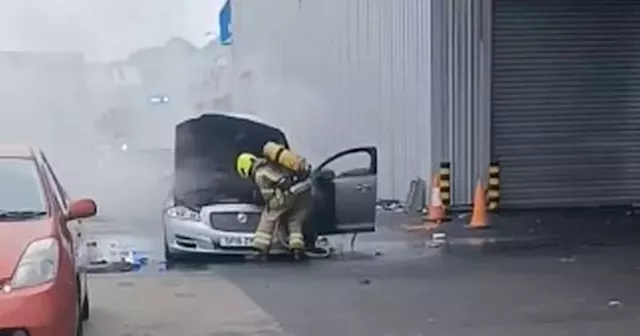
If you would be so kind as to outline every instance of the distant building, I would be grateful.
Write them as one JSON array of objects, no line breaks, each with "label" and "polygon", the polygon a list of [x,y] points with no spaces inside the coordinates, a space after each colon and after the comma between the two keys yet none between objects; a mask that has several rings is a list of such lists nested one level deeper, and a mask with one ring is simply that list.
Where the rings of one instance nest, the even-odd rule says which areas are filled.
[{"label": "distant building", "polygon": [[60,53],[1,51],[0,57],[0,99],[3,109],[1,114],[2,124],[6,126],[0,136],[1,141],[21,141],[40,144],[53,144],[52,139],[56,139],[57,144],[71,139],[67,135],[68,130],[81,127],[83,118],[82,113],[87,107],[83,55],[79,53]]},{"label": "distant building", "polygon": [[[188,109],[191,105],[191,100],[189,87],[190,79],[190,63],[193,56],[197,49],[187,41],[179,38],[173,38],[162,46],[142,49],[133,53],[126,61],[130,65],[136,67],[140,72],[140,76],[144,89],[145,103],[158,96],[168,97],[169,104],[162,105],[162,108],[175,111]],[[147,104],[148,109],[158,110],[160,107],[153,104]]]},{"label": "distant building", "polygon": [[173,38],[161,46],[141,49],[134,52],[126,59],[106,64],[89,64],[86,71],[94,125],[102,140],[118,146],[122,142],[128,142],[131,146],[154,147],[169,147],[173,145],[173,127],[179,122],[187,118],[212,110],[233,110],[231,90],[232,77],[231,56],[229,49],[221,46],[214,41],[201,48],[196,48],[187,41],[179,38]]},{"label": "distant building", "polygon": [[186,40],[174,38],[161,46],[141,49],[131,54],[127,59],[102,65],[94,65],[94,102],[99,112],[95,119],[95,125],[110,144],[119,146],[126,141],[131,147],[143,147],[148,148],[169,147],[173,145],[173,127],[180,121],[194,115],[192,82],[194,81],[191,70],[194,56],[198,50]]},{"label": "distant building", "polygon": [[91,127],[97,136],[92,137],[98,142],[99,146],[116,145],[129,136],[133,129],[131,120],[145,105],[144,101],[140,98],[144,92],[139,69],[123,61],[106,64],[86,64],[85,72],[88,100],[91,107],[87,112],[91,117]]},{"label": "distant building", "polygon": [[217,41],[211,41],[211,42],[195,52],[191,62],[191,77],[190,88],[194,105],[194,109],[199,112],[209,111],[213,109],[224,110],[229,111],[233,110],[233,99],[231,87],[232,79],[232,63],[231,54],[229,48],[221,47]]}]

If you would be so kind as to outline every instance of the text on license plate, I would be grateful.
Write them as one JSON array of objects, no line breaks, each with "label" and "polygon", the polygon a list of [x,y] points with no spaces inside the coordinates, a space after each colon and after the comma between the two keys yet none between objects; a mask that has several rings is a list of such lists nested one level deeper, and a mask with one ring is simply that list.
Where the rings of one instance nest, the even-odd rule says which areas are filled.
[{"label": "text on license plate", "polygon": [[220,240],[220,244],[221,246],[230,247],[250,247],[253,240],[249,237],[239,237],[229,236],[227,237],[222,237]]}]

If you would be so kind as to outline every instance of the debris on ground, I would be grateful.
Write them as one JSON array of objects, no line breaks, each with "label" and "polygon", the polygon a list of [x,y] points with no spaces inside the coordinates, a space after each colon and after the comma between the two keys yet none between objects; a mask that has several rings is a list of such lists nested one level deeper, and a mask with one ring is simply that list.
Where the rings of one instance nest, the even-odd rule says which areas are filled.
[{"label": "debris on ground", "polygon": [[86,245],[89,260],[87,270],[91,273],[120,272],[126,272],[137,271],[149,263],[148,253],[138,250],[131,246],[124,245],[115,240],[89,240]]},{"label": "debris on ground", "polygon": [[400,202],[400,201],[392,199],[381,199],[376,202],[376,207],[378,210],[387,211],[400,212],[404,211],[404,207]]},{"label": "debris on ground", "polygon": [[433,248],[437,248],[443,246],[447,244],[447,235],[444,233],[433,233],[431,239],[428,244],[429,247]]},{"label": "debris on ground", "polygon": [[613,299],[608,302],[607,306],[611,308],[618,308],[623,306],[623,303],[621,301],[614,299]]},{"label": "debris on ground", "polygon": [[369,279],[362,279],[358,282],[362,285],[369,285],[371,284],[371,280]]}]

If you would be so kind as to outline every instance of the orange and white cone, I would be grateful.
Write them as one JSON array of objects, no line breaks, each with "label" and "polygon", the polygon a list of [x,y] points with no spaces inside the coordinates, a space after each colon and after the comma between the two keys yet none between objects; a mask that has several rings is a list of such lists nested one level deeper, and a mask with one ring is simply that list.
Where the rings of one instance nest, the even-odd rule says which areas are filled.
[{"label": "orange and white cone", "polygon": [[432,184],[430,200],[428,206],[428,210],[427,215],[425,219],[428,222],[439,224],[445,220],[445,209],[440,194],[440,184],[437,175],[433,177]]},{"label": "orange and white cone", "polygon": [[485,191],[480,180],[478,180],[475,191],[473,209],[472,216],[467,228],[472,229],[482,229],[487,228],[491,225],[489,225],[486,200]]}]

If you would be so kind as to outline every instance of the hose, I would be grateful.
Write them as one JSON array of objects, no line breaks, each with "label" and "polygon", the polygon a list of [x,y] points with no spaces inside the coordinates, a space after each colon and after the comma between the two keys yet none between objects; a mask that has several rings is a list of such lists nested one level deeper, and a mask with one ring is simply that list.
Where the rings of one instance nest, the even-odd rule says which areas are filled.
[{"label": "hose", "polygon": [[[306,249],[304,253],[306,257],[314,259],[326,259],[330,257],[333,253],[332,248],[321,247],[316,245],[313,249],[314,250],[310,250]],[[277,221],[274,229],[278,237],[278,240],[284,245],[286,249],[290,249],[288,242],[283,235],[282,231],[279,227],[280,222]]]},{"label": "hose", "polygon": [[315,249],[320,250],[323,252],[307,251],[309,250],[305,251],[305,256],[310,257],[308,258],[322,259],[326,259],[330,257],[333,253],[331,249],[330,248],[318,247],[316,245]]}]

